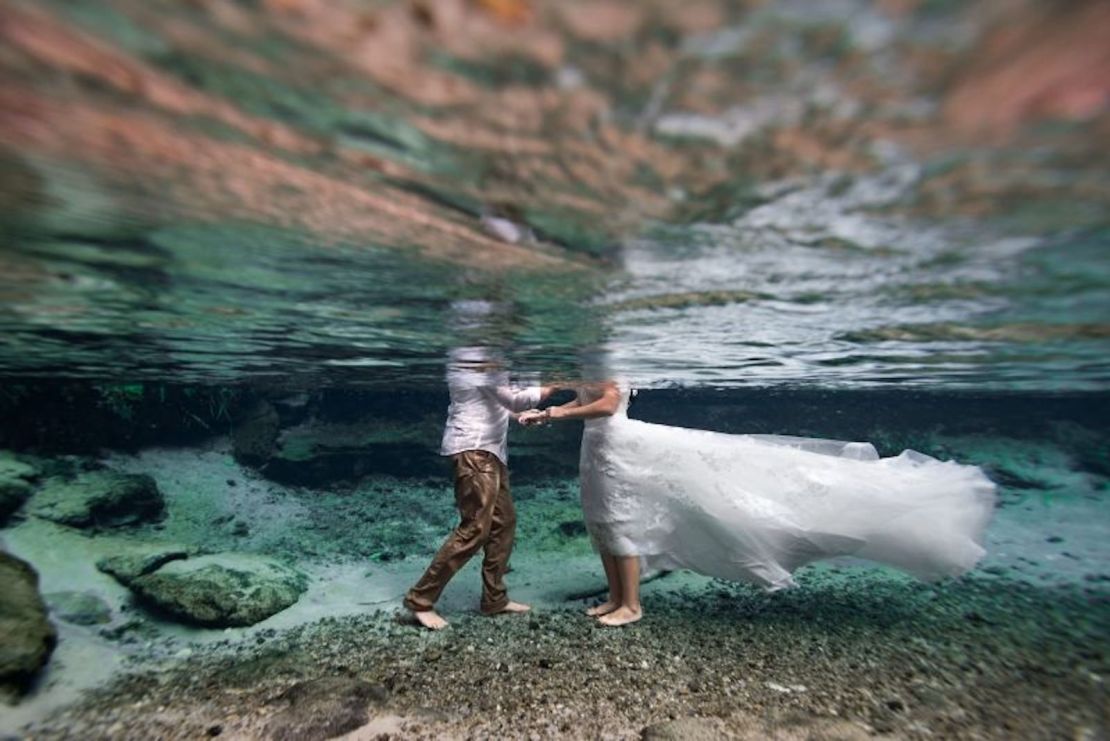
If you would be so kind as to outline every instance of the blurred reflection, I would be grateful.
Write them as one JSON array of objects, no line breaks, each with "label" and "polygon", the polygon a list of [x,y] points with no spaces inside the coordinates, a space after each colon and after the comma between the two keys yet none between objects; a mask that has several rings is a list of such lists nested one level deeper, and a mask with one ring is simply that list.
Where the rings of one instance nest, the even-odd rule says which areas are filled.
[{"label": "blurred reflection", "polygon": [[493,342],[520,371],[573,370],[581,348],[607,342],[617,373],[643,384],[867,386],[894,382],[947,387],[1059,389],[1103,388],[1108,380],[1107,159],[1110,5],[1094,0],[747,2],[709,0],[506,1],[177,3],[140,0],[6,0],[0,14],[0,374],[312,385],[438,383],[444,352],[459,341],[442,319],[453,301],[478,296],[497,303]]}]

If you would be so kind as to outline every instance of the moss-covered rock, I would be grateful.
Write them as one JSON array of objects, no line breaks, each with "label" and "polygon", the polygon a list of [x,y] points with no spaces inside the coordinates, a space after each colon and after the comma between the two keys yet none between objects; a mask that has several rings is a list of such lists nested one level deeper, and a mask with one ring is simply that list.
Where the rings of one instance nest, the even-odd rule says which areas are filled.
[{"label": "moss-covered rock", "polygon": [[35,675],[47,662],[56,644],[57,633],[47,617],[47,608],[38,590],[38,574],[28,563],[6,552],[0,552],[0,692],[6,694],[24,692]]},{"label": "moss-covered rock", "polygon": [[133,525],[160,519],[164,513],[164,498],[153,478],[144,474],[126,474],[110,471],[95,471],[82,474],[72,481],[50,480],[30,502],[31,512],[37,516],[72,527],[111,527]]},{"label": "moss-covered rock", "polygon": [[103,558],[96,563],[97,570],[112,576],[124,586],[128,586],[139,577],[153,572],[171,561],[184,559],[198,552],[195,547],[158,546],[151,548],[144,548],[131,552]]},{"label": "moss-covered rock", "polygon": [[128,585],[141,602],[182,621],[202,626],[219,628],[250,625],[261,621],[295,603],[307,587],[307,577],[300,572],[272,559],[248,554],[225,553],[168,562],[153,572],[133,578]]}]

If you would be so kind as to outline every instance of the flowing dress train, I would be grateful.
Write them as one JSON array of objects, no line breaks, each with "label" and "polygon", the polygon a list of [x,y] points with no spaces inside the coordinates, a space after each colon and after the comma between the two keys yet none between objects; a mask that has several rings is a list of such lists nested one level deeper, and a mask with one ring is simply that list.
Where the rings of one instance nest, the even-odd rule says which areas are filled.
[{"label": "flowing dress train", "polygon": [[794,585],[790,574],[800,566],[821,558],[850,555],[894,566],[927,581],[962,574],[984,555],[981,538],[994,510],[995,486],[977,467],[939,460],[908,450],[895,457],[880,458],[872,444],[768,435],[728,434],[648,423],[627,418],[628,388],[621,387],[622,405],[614,416],[585,421],[580,461],[582,507],[588,530],[597,548],[616,555],[640,555],[646,568],[670,570],[684,568],[712,576],[758,584],[773,590]]}]

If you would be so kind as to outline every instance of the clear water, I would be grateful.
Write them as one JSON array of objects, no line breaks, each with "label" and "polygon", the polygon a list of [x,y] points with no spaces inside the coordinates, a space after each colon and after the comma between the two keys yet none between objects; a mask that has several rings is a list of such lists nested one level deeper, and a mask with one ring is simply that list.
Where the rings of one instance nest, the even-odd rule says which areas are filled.
[{"label": "clear water", "polygon": [[[785,700],[818,717],[832,709],[872,730],[916,737],[1031,733],[1094,739],[1105,733],[1110,376],[1110,190],[1105,91],[1068,65],[1074,50],[1090,49],[1097,3],[733,2],[194,2],[14,0],[0,6],[0,477],[31,465],[29,502],[0,525],[0,542],[36,566],[62,634],[58,655],[0,732],[116,737],[124,720],[147,735],[211,735],[212,719],[190,715],[197,681],[220,702],[248,708],[227,730],[252,738],[267,681],[291,684],[306,667],[383,680],[396,664],[361,650],[435,651],[485,667],[530,666],[531,658],[495,653],[562,637],[616,663],[654,643],[701,645],[701,630],[720,641],[700,657],[716,676],[745,678],[703,696],[694,691],[652,713],[718,715],[739,704],[775,716]],[[439,455],[447,352],[470,344],[496,348],[519,381],[619,375],[641,390],[630,412],[639,419],[714,430],[869,440],[886,456],[907,448],[982,467],[1001,487],[986,560],[963,582],[927,588],[878,569],[857,577],[835,565],[802,574],[803,595],[777,600],[688,574],[646,588],[659,622],[611,640],[580,632],[570,616],[600,577],[577,507],[577,428],[513,431],[510,441],[520,522],[514,579],[547,616],[495,643],[477,620],[424,644],[368,610],[393,607],[456,518]],[[172,547],[275,557],[311,575],[311,589],[296,605],[253,627],[217,632],[150,615],[93,563],[128,548]],[[45,488],[101,467],[153,476],[167,500],[164,519],[95,533],[55,524],[30,512]],[[550,696],[496,674],[483,707],[454,703],[474,717],[498,717],[503,703],[552,708],[555,696],[603,733],[639,737],[640,726],[607,716],[587,677]],[[91,590],[112,614],[101,628],[66,623],[52,594]],[[644,672],[613,691],[628,708],[670,697],[674,676]],[[389,675],[401,715],[436,677]],[[445,611],[466,615],[478,589],[472,574],[445,596]],[[269,640],[285,630],[285,653],[313,659],[270,671]],[[274,422],[261,452],[242,453],[259,415]],[[346,663],[299,645],[311,625]],[[753,653],[783,635],[792,649],[761,665]],[[169,731],[137,699],[181,713]],[[542,737],[561,726],[540,713],[521,722]],[[175,666],[173,680],[110,679]],[[447,728],[457,735],[506,735],[505,726]],[[811,645],[836,662],[813,677]],[[995,73],[1013,65],[1029,71],[1019,84]],[[847,697],[828,682],[866,685]]]}]

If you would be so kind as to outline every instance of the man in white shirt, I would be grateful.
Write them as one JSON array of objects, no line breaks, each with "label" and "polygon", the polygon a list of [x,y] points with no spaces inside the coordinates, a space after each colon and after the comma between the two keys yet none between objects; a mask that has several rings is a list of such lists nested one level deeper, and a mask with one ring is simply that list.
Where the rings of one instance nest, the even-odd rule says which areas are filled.
[{"label": "man in white shirt", "polygon": [[481,613],[491,615],[506,612],[526,612],[530,607],[509,600],[503,579],[513,544],[516,518],[510,492],[507,465],[506,437],[509,417],[538,405],[552,393],[553,388],[537,386],[519,390],[510,387],[508,375],[482,346],[452,350],[447,376],[451,400],[441,448],[442,455],[451,457],[454,471],[456,505],[460,514],[461,522],[448,537],[417,584],[405,595],[404,604],[424,627],[435,630],[446,627],[447,623],[433,608],[448,581],[479,550],[483,548]]}]

